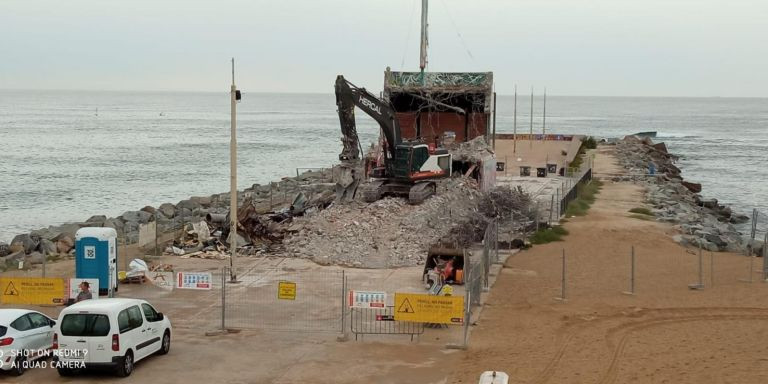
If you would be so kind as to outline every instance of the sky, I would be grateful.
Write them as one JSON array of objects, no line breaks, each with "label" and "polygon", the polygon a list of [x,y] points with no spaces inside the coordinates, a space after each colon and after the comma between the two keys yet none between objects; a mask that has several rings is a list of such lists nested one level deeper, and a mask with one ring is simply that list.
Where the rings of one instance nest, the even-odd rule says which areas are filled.
[{"label": "sky", "polygon": [[[332,93],[336,74],[344,74],[350,81],[374,91],[382,90],[384,69],[418,71],[420,0],[216,0],[204,1],[150,0],[0,0],[0,89],[144,90],[159,91],[228,91],[231,80],[230,58],[235,56],[237,85],[245,92]],[[533,86],[554,95],[623,96],[768,97],[768,0],[430,0],[429,5],[429,71],[493,71],[497,93],[511,95],[516,85],[525,93]]]}]

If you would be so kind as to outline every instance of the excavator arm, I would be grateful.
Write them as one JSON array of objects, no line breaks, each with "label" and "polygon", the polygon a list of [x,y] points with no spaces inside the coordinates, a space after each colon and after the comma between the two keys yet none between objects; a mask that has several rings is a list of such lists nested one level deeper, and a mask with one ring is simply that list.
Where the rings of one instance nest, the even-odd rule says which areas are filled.
[{"label": "excavator arm", "polygon": [[345,79],[342,75],[338,75],[335,84],[335,93],[342,134],[343,151],[339,156],[339,160],[350,160],[355,161],[360,158],[359,148],[360,144],[356,128],[354,110],[356,106],[377,121],[386,139],[390,159],[395,159],[395,147],[402,142],[401,132],[391,104],[380,99],[363,88],[359,88]]}]

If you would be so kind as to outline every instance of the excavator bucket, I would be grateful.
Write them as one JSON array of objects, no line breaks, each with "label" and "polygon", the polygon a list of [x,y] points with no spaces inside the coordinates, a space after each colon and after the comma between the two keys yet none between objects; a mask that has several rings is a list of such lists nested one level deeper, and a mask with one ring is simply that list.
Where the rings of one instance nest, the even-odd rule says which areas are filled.
[{"label": "excavator bucket", "polygon": [[355,195],[360,181],[361,170],[358,166],[351,164],[341,164],[339,167],[339,177],[336,183],[335,189],[336,191],[336,202],[346,202],[354,200]]}]

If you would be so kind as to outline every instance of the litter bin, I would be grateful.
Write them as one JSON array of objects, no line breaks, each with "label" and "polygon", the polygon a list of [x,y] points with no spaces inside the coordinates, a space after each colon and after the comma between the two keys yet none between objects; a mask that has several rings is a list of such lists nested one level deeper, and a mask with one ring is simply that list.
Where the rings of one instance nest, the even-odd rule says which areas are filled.
[{"label": "litter bin", "polygon": [[112,289],[117,290],[117,248],[116,244],[117,234],[114,228],[90,227],[80,228],[76,233],[75,246],[76,278],[90,278],[99,280],[99,294],[108,294],[111,283]]}]

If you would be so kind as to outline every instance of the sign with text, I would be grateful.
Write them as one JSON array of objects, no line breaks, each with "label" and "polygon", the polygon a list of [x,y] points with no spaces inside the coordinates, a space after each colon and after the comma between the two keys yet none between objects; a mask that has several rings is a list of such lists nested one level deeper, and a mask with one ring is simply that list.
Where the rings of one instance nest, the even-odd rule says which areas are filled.
[{"label": "sign with text", "polygon": [[387,296],[386,292],[380,291],[357,291],[351,290],[349,293],[349,307],[358,308],[385,308],[386,304]]},{"label": "sign with text", "polygon": [[284,281],[280,281],[278,287],[278,299],[285,300],[296,300],[296,290],[297,286],[295,282]]},{"label": "sign with text", "polygon": [[208,290],[212,289],[212,274],[209,272],[177,272],[177,288],[184,289],[189,289]]},{"label": "sign with text", "polygon": [[69,278],[69,299],[76,299],[79,293],[81,292],[80,285],[83,282],[88,282],[89,286],[89,290],[92,294],[92,299],[98,299],[99,285],[99,279],[93,278]]},{"label": "sign with text", "polygon": [[395,293],[395,312],[394,319],[397,321],[404,321],[428,323],[443,324],[459,324],[463,323],[464,315],[464,296],[438,296],[423,294]]},{"label": "sign with text", "polygon": [[0,302],[7,304],[58,305],[64,303],[64,299],[67,295],[67,291],[64,279],[58,278],[0,278]]}]

